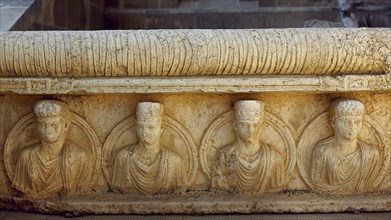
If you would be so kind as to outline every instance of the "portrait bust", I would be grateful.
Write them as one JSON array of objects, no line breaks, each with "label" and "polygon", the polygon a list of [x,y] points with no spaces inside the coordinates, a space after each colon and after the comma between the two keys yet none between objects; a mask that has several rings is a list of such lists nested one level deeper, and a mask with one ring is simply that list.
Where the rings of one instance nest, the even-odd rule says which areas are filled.
[{"label": "portrait bust", "polygon": [[370,145],[358,139],[362,126],[365,113],[365,107],[362,102],[354,99],[341,98],[334,101],[330,107],[330,122],[334,132],[333,136],[317,143],[312,153],[312,160],[310,170],[310,178],[314,184],[329,187],[331,193],[346,194],[365,192],[373,190],[372,184],[377,177],[381,166],[381,161],[380,154],[376,146]]},{"label": "portrait bust", "polygon": [[135,144],[124,148],[117,153],[115,157],[114,167],[111,181],[111,185],[114,191],[143,194],[162,194],[182,190],[185,184],[186,175],[184,169],[184,161],[178,154],[167,146],[162,146],[160,142],[161,135],[163,131],[163,104],[152,102],[142,102],[137,104],[136,117],[136,126],[138,142]]},{"label": "portrait bust", "polygon": [[41,100],[36,103],[34,107],[34,113],[37,119],[37,127],[40,137],[40,143],[35,145],[23,148],[16,161],[15,174],[12,181],[13,187],[25,194],[31,196],[54,196],[60,194],[69,194],[82,191],[84,189],[83,180],[89,176],[83,174],[88,157],[84,149],[72,143],[66,141],[67,134],[71,121],[70,114],[67,104],[60,101],[52,100]]},{"label": "portrait bust", "polygon": [[284,162],[280,153],[272,146],[260,140],[260,135],[264,114],[264,105],[262,102],[253,100],[243,100],[235,102],[234,107],[235,111],[234,116],[234,129],[237,137],[234,142],[220,148],[216,154],[213,166],[212,175],[212,188],[227,191],[239,192],[245,194],[256,194],[268,191],[272,191],[281,187],[284,183],[285,174],[284,167]]}]

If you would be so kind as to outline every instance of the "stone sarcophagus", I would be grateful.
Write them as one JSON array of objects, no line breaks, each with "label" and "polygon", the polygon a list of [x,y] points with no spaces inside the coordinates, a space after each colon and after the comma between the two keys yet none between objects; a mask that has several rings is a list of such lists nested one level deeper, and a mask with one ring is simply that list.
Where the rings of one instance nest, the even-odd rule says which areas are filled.
[{"label": "stone sarcophagus", "polygon": [[280,29],[258,30],[175,30],[64,32],[0,32],[0,208],[30,210],[49,213],[73,212],[86,213],[240,213],[277,212],[391,211],[391,31],[387,29]]}]

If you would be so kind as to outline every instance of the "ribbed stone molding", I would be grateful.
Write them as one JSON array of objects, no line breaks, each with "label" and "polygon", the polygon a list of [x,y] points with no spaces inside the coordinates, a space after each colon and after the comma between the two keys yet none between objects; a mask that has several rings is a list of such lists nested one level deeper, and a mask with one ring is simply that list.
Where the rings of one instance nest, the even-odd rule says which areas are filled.
[{"label": "ribbed stone molding", "polygon": [[317,75],[332,74],[382,74],[390,68],[385,64],[391,63],[391,29],[367,29],[277,29],[255,30],[149,30],[127,31],[35,32],[0,32],[0,76],[7,77],[62,77],[161,76],[217,76],[224,75],[229,76],[287,74]]}]

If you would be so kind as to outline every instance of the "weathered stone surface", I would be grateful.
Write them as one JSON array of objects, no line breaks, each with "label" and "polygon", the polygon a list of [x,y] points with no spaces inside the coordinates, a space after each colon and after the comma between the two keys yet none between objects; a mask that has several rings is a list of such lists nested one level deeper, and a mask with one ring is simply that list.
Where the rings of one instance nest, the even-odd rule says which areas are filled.
[{"label": "weathered stone surface", "polygon": [[[391,63],[389,29],[328,29],[290,30],[215,30],[68,32],[18,32],[2,33],[1,50],[8,54],[0,59],[0,70],[3,75],[0,80],[0,208],[21,209],[51,213],[73,212],[86,213],[207,213],[391,211],[391,99],[390,86]],[[214,46],[222,36],[228,52]],[[165,33],[168,37],[164,49],[156,44]],[[16,40],[10,36],[26,39],[30,35],[34,44]],[[259,36],[259,41],[249,37],[252,33]],[[176,41],[179,39],[191,40],[191,44]],[[314,41],[294,41],[311,37]],[[108,41],[99,41],[101,35]],[[69,42],[78,42],[78,48]]]},{"label": "weathered stone surface", "polygon": [[124,31],[70,32],[6,32],[0,33],[0,76],[74,77],[153,76],[227,76],[276,75],[293,74],[304,75],[319,74],[380,74],[385,72],[385,59],[391,52],[391,31],[387,29],[272,29],[268,30],[178,30]]},{"label": "weathered stone surface", "polygon": [[297,92],[316,92],[320,91],[325,92],[346,91],[388,91],[391,89],[390,74],[366,75],[344,75],[332,76],[328,75],[296,76],[295,77],[283,76],[276,77],[272,75],[261,77],[183,77],[170,78],[158,77],[138,77],[130,78],[108,77],[104,78],[96,77],[85,78],[79,77],[79,78],[17,77],[0,77],[0,92],[4,93],[31,94],[101,94],[124,93],[168,93],[191,92],[219,92],[223,93],[278,92],[288,91]]},{"label": "weathered stone surface", "polygon": [[[63,195],[71,194],[89,191],[93,181],[95,180],[100,164],[100,144],[95,133],[84,120],[76,115],[71,115],[66,104],[62,102],[53,100],[43,100],[36,103],[34,107],[34,115],[30,114],[24,117],[17,123],[9,134],[6,142],[4,146],[4,165],[13,187],[28,197],[50,197],[58,194]],[[32,135],[39,135],[40,139],[38,143],[34,142],[33,138],[18,136],[29,130],[39,130]],[[69,128],[73,128],[70,132],[72,137],[67,137]],[[87,138],[87,144],[82,140]],[[77,135],[73,134],[78,131]]]},{"label": "weathered stone surface", "polygon": [[[310,123],[307,130],[303,134],[298,146],[302,152],[303,157],[299,164],[302,175],[309,185],[315,189],[326,191],[336,194],[349,194],[375,191],[376,186],[379,181],[385,177],[385,171],[390,159],[388,154],[384,159],[380,159],[381,146],[384,141],[383,129],[372,119],[368,117],[365,118],[365,107],[363,103],[354,99],[341,98],[336,100],[331,103],[329,113],[321,116]],[[324,119],[327,118],[333,131],[333,135],[326,134],[327,138],[321,140],[317,140],[323,135],[320,127],[327,123]],[[367,129],[365,132],[361,132],[363,127]],[[318,138],[313,132],[320,134]],[[377,142],[372,140],[377,138]]]},{"label": "weathered stone surface", "polygon": [[[86,146],[85,152],[102,152],[101,165],[94,163],[100,169],[95,172],[86,194],[80,192],[69,194],[51,194],[41,193],[40,197],[51,197],[45,200],[22,198],[31,196],[18,193],[19,188],[12,188],[14,168],[22,150],[40,140],[32,111],[35,103],[45,97],[36,95],[27,97],[18,95],[4,94],[1,107],[3,118],[1,125],[4,135],[0,141],[0,150],[4,154],[0,167],[6,166],[6,172],[0,168],[2,203],[2,208],[23,208],[51,213],[75,211],[83,213],[165,213],[268,212],[342,211],[353,210],[379,211],[390,210],[390,191],[391,187],[390,172],[390,155],[391,113],[387,107],[391,102],[391,96],[385,92],[321,93],[294,93],[293,94],[270,93],[204,94],[189,93],[175,94],[131,94],[56,96],[57,99],[67,104],[71,113],[80,117],[79,122],[74,120],[67,135],[67,140],[80,146]],[[328,120],[329,104],[341,97],[360,100],[365,104],[366,114],[358,140],[369,144],[379,152],[380,172],[373,173],[376,177],[375,181],[371,181],[368,189],[375,187],[375,192],[358,191],[346,192],[350,195],[341,195],[326,191],[318,185],[314,185],[310,175],[311,156],[317,142],[334,134]],[[265,113],[257,139],[278,151],[284,163],[284,172],[268,173],[272,175],[283,176],[285,180],[280,188],[252,193],[243,190],[225,195],[225,190],[214,188],[212,184],[212,164],[219,148],[235,141],[233,102],[240,100],[258,100],[265,104]],[[113,193],[109,184],[112,180],[116,157],[123,147],[134,146],[138,139],[136,121],[137,103],[152,101],[162,103],[164,107],[163,131],[160,143],[183,158],[184,164],[175,168],[184,170],[187,177],[186,190],[170,194],[129,192]],[[99,143],[92,146],[94,132]],[[123,177],[130,174],[123,168]]]},{"label": "weathered stone surface", "polygon": [[[142,102],[138,104],[136,115],[136,121],[133,117],[121,123],[112,131],[107,140],[104,147],[105,157],[105,173],[112,190],[118,192],[147,194],[165,194],[170,193],[183,192],[194,179],[197,167],[196,156],[196,148],[191,137],[186,131],[186,129],[173,119],[167,118],[163,121],[163,105],[155,102]],[[181,145],[176,144],[161,139],[164,130],[163,123],[167,129],[171,129],[179,135],[185,136]],[[119,141],[125,132],[134,132],[134,127],[136,132],[137,139],[136,143],[125,147],[118,145]],[[176,152],[190,152],[187,156]]]},{"label": "weathered stone surface", "polygon": [[176,195],[165,195],[146,198],[137,196],[119,195],[84,195],[82,199],[78,198],[42,200],[35,200],[23,198],[14,198],[6,196],[0,196],[0,207],[4,207],[10,209],[22,209],[26,211],[32,211],[55,214],[62,213],[72,213],[105,214],[109,213],[122,214],[202,214],[229,213],[280,213],[333,212],[337,211],[342,212],[351,212],[356,210],[362,212],[369,212],[389,210],[391,205],[389,198],[390,194],[382,195],[342,197],[321,195],[308,193],[306,194],[298,192],[289,192],[283,195],[279,194],[266,194],[262,196],[254,197],[245,197],[236,195],[219,193],[214,194],[194,193],[190,193],[186,196]]},{"label": "weathered stone surface", "polygon": [[[213,144],[212,139],[218,136],[219,131],[225,125],[224,121],[232,120],[232,112],[228,112],[214,121],[208,129],[203,139],[201,146],[201,155],[200,155],[203,171],[208,174],[211,179],[212,188],[219,190],[231,192],[239,192],[243,194],[260,194],[273,191],[279,191],[285,187],[291,176],[295,162],[295,150],[293,138],[287,126],[269,113],[265,112],[263,102],[252,100],[240,100],[235,103],[233,126],[236,138],[224,146],[213,146],[219,150],[211,149]],[[264,123],[269,125],[276,130],[267,130],[267,135],[262,133],[266,130],[263,126]],[[277,146],[269,140],[283,139],[285,143],[279,141]],[[214,156],[213,151],[217,151]]]}]

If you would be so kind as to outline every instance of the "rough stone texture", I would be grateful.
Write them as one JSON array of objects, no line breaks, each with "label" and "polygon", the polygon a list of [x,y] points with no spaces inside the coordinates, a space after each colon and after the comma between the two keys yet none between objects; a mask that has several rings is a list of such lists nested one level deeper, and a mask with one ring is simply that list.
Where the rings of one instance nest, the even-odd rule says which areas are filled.
[{"label": "rough stone texture", "polygon": [[9,32],[0,34],[0,51],[5,55],[0,57],[0,208],[19,209],[51,213],[75,212],[100,214],[105,213],[214,213],[391,211],[391,93],[390,76],[391,72],[390,29],[289,29],[285,30],[209,30],[58,32]]},{"label": "rough stone texture", "polygon": [[80,78],[34,78],[24,77],[26,78],[6,77],[0,78],[0,92],[4,93],[31,94],[100,94],[123,93],[157,93],[200,92],[245,93],[256,92],[286,91],[297,92],[310,92],[361,91],[389,91],[391,87],[389,74],[385,75],[366,75],[359,75],[330,76],[326,75],[318,76],[315,75],[298,77],[280,76],[277,78],[272,75],[268,77],[238,77],[234,78],[222,77],[188,77],[168,78],[158,77],[132,78],[128,77],[120,78]]},{"label": "rough stone texture", "polygon": [[8,32],[0,33],[0,50],[2,54],[8,54],[0,57],[0,76],[17,77],[25,76],[32,77],[69,77],[156,76],[226,76],[233,75],[238,76],[299,74],[297,75],[368,74],[381,74],[385,72],[387,59],[391,52],[391,31],[386,29],[272,29],[270,30],[162,30],[140,31],[108,31],[86,32]]},{"label": "rough stone texture", "polygon": [[93,215],[86,215],[78,216],[77,213],[67,213],[60,215],[54,215],[48,216],[44,214],[32,213],[28,213],[20,211],[10,210],[0,210],[0,216],[3,220],[26,219],[37,220],[41,219],[56,220],[66,220],[70,217],[74,217],[74,220],[84,219],[97,220],[105,219],[114,220],[121,220],[129,218],[140,220],[213,220],[223,220],[228,218],[231,220],[257,220],[255,219],[270,220],[284,219],[287,220],[332,220],[336,219],[341,220],[383,220],[391,218],[391,212],[368,212],[354,213],[350,212],[340,213],[293,213],[273,214],[269,213],[255,214],[215,214],[211,215],[207,214],[200,214],[196,215],[188,214],[169,214],[161,215],[157,214],[151,215],[147,215],[135,214],[131,216],[125,214],[109,215],[111,214]]},{"label": "rough stone texture", "polygon": [[205,214],[228,213],[282,213],[333,212],[337,211],[342,212],[360,211],[367,212],[390,210],[390,205],[389,195],[365,196],[367,197],[359,196],[347,198],[325,196],[313,194],[292,193],[287,195],[271,195],[267,194],[262,197],[252,197],[252,198],[222,194],[207,195],[198,193],[190,193],[185,196],[176,195],[145,198],[134,196],[130,199],[129,196],[119,195],[84,195],[83,199],[77,198],[70,198],[66,200],[49,199],[43,200],[34,200],[23,198],[13,198],[5,196],[0,196],[0,207],[11,209],[18,210],[31,211],[55,214],[67,213],[104,214],[110,213],[119,214]]},{"label": "rough stone texture", "polygon": [[[82,126],[75,121],[69,131],[69,141],[82,146],[92,147],[87,136],[81,128],[88,126],[90,132],[95,133],[103,148],[96,146],[103,154],[101,166],[97,165],[104,172],[98,172],[91,184],[89,195],[77,194],[42,200],[20,198],[21,194],[10,186],[12,181],[4,170],[5,165],[10,172],[18,157],[17,150],[39,141],[32,113],[34,103],[46,96],[25,96],[5,94],[2,103],[2,114],[8,118],[3,121],[3,137],[0,141],[0,151],[4,153],[1,167],[0,171],[2,202],[1,208],[22,208],[51,213],[74,211],[85,213],[179,213],[260,212],[320,212],[361,210],[366,211],[383,211],[390,210],[390,145],[389,138],[391,134],[391,113],[387,107],[391,104],[391,95],[387,92],[369,92],[312,94],[306,93],[292,93],[288,95],[281,93],[252,93],[222,94],[207,93],[161,94],[64,95],[52,97],[67,103],[71,112],[87,124]],[[364,101],[366,110],[365,122],[360,133],[359,139],[376,147],[380,154],[382,171],[372,184],[377,184],[376,190],[383,193],[355,193],[343,196],[323,192],[323,188],[312,185],[308,176],[311,153],[317,143],[334,132],[326,120],[319,123],[319,118],[324,119],[328,112],[330,103],[341,96]],[[237,193],[228,193],[225,198],[222,190],[215,191],[211,184],[210,170],[216,150],[232,142],[235,138],[233,127],[233,103],[238,100],[261,100],[265,106],[265,117],[259,138],[263,142],[273,146],[281,153],[286,171],[287,181],[282,189],[272,194],[263,191],[260,195],[241,196]],[[134,122],[137,103],[151,101],[163,103],[166,121],[163,127],[162,145],[167,146],[179,153],[184,158],[187,176],[195,175],[195,179],[186,186],[188,190],[170,195],[151,195],[119,194],[111,192],[109,183],[115,156],[123,146],[128,146],[137,142],[136,129]],[[301,144],[309,132],[311,139],[305,149]],[[182,144],[194,142],[197,153],[193,153],[191,145]],[[27,124],[26,118],[34,123]],[[319,130],[318,135],[311,135]],[[44,194],[51,197],[55,194]]]}]

